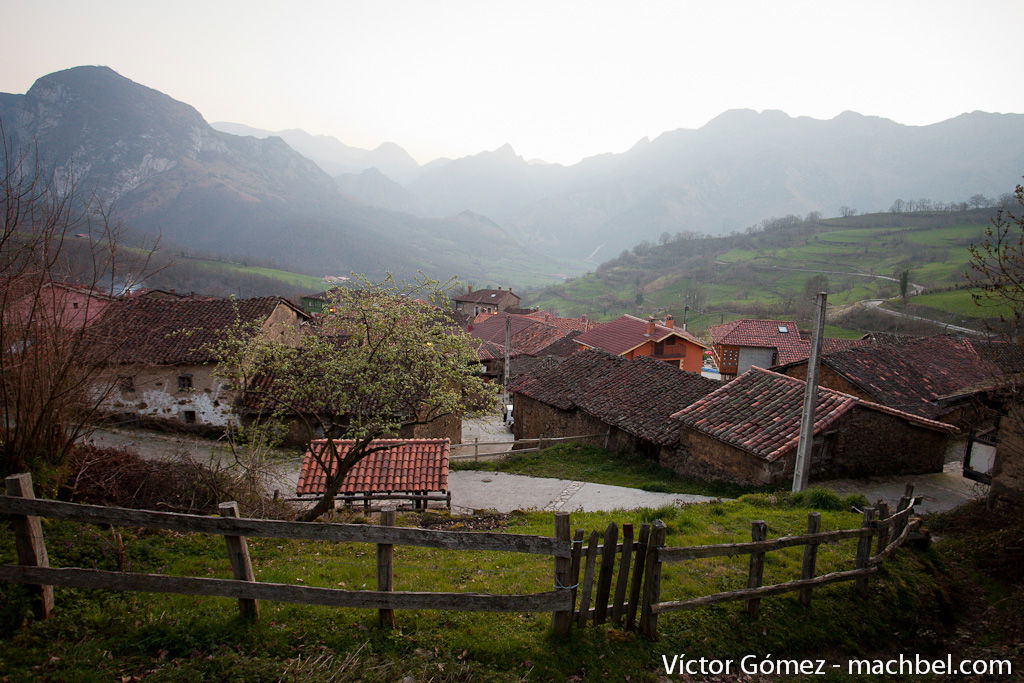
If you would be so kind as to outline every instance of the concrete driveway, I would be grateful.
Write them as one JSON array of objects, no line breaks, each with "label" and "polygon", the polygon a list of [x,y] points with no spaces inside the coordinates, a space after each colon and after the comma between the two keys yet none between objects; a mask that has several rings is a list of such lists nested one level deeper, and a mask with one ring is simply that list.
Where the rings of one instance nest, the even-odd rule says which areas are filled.
[{"label": "concrete driveway", "polygon": [[920,513],[929,513],[946,511],[974,499],[987,496],[989,486],[965,478],[962,474],[962,461],[946,462],[943,472],[930,474],[888,476],[863,479],[843,479],[817,482],[812,485],[831,489],[843,495],[857,493],[864,494],[872,505],[880,499],[887,502],[894,507],[904,492],[905,484],[914,483],[915,495],[919,500],[915,510]]},{"label": "concrete driveway", "polygon": [[649,492],[638,489],[560,479],[534,477],[497,472],[467,471],[451,471],[449,478],[453,510],[460,513],[489,508],[504,512],[520,509],[535,509],[547,511],[603,511],[644,507],[654,508],[671,504],[708,502],[716,498],[698,495]]}]

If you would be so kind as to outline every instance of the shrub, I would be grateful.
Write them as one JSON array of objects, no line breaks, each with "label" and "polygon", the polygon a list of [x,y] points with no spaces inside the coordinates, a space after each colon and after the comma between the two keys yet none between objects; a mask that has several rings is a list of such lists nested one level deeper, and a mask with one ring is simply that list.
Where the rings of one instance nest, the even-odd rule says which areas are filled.
[{"label": "shrub", "polygon": [[238,501],[243,516],[268,517],[291,517],[283,503],[275,503],[247,475],[214,465],[201,463],[184,454],[171,460],[148,460],[129,450],[117,448],[101,448],[91,445],[77,445],[69,461],[69,475],[58,493],[59,498],[73,502],[119,507],[187,512],[216,513],[219,502]]}]

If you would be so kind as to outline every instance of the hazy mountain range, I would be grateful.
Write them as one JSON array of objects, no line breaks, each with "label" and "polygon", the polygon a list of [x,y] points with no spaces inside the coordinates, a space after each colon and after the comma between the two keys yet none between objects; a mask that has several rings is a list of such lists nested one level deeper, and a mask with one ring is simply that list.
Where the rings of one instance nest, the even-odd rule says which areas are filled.
[{"label": "hazy mountain range", "polygon": [[[499,251],[506,260],[526,264],[537,282],[538,274],[558,272],[561,266],[527,250],[491,222],[482,229],[464,218],[426,219],[373,207],[345,195],[329,175],[278,137],[237,136],[212,129],[193,107],[123,77],[108,68],[84,66],[41,77],[25,95],[0,94],[0,122],[15,151],[29,162],[38,156],[42,174],[53,175],[62,186],[74,185],[80,197],[95,196],[114,207],[117,216],[138,231],[161,234],[171,245],[272,263],[310,274],[344,274],[353,270],[378,276],[388,271],[407,276],[421,270],[444,279],[455,273],[471,281],[489,282],[493,264],[479,255]],[[392,158],[387,148],[373,159]]]},{"label": "hazy mountain range", "polygon": [[314,274],[357,271],[410,273],[418,268],[442,277],[452,273],[484,283],[520,284],[543,273],[570,272],[554,258],[605,260],[643,240],[655,241],[664,232],[719,233],[742,229],[767,217],[818,211],[833,216],[843,204],[863,211],[885,209],[897,198],[965,199],[978,192],[992,196],[1009,191],[1024,172],[1024,115],[975,112],[930,126],[914,127],[848,112],[828,121],[790,117],[781,112],[728,111],[698,130],[679,129],[639,143],[625,153],[594,156],[571,166],[528,162],[509,146],[454,160],[443,159],[421,166],[395,143],[367,151],[333,138],[294,130],[272,132],[229,123],[208,124],[194,108],[122,77],[106,67],[79,67],[41,77],[25,95],[0,94],[0,120],[17,148],[38,155],[45,169],[111,202],[135,228],[162,234],[174,244],[265,260]]},{"label": "hazy mountain range", "polygon": [[[743,229],[765,218],[819,211],[825,216],[837,215],[842,205],[863,211],[886,210],[895,199],[963,200],[976,193],[997,196],[1011,190],[1024,172],[1024,115],[975,112],[929,126],[905,126],[886,119],[846,112],[830,120],[791,117],[780,111],[731,110],[697,130],[679,129],[639,143],[625,153],[594,156],[571,166],[529,163],[508,146],[455,160],[443,159],[411,171],[407,166],[392,174],[363,150],[361,173],[374,165],[387,178],[346,175],[336,177],[346,193],[372,204],[425,216],[444,216],[465,209],[490,217],[517,238],[556,256],[604,260],[644,239],[654,241],[661,233],[692,232],[712,235]],[[302,152],[315,161],[320,157],[304,148]]]}]

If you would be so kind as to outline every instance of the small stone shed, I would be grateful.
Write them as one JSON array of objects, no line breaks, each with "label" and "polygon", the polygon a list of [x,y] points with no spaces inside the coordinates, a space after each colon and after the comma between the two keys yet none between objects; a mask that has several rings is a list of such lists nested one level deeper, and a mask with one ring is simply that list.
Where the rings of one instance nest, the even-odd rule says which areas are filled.
[{"label": "small stone shed", "polygon": [[546,365],[516,378],[512,383],[514,410],[514,434],[516,439],[589,435],[599,435],[586,440],[593,445],[632,452],[655,459],[663,449],[674,449],[679,436],[680,424],[668,417],[722,385],[718,382],[683,371],[669,364],[647,357],[629,359],[597,350],[581,350],[554,366]]},{"label": "small stone shed", "polygon": [[[448,481],[451,442],[447,439],[379,439],[371,442],[370,448],[383,447],[357,462],[348,473],[339,492],[338,501],[344,504],[362,502],[368,508],[371,501],[393,499],[412,500],[414,507],[425,509],[430,500],[443,500],[450,509],[451,499]],[[297,488],[297,496],[314,498],[323,494],[326,483],[326,473],[312,453],[316,452],[324,460],[331,458],[326,439],[312,440],[302,463]],[[335,440],[338,456],[344,460],[354,442],[350,440]],[[337,472],[337,460],[329,462],[329,472]]]},{"label": "small stone shed", "polygon": [[[677,450],[663,451],[662,464],[690,477],[752,485],[778,484],[791,480],[798,441],[805,382],[756,367],[673,415],[683,428]],[[819,388],[817,402],[810,476],[811,480],[942,471],[947,440],[958,431],[956,427],[877,404],[829,389]]]},{"label": "small stone shed", "polygon": [[[994,433],[998,414],[988,397],[988,388],[1024,371],[1024,353],[1018,345],[997,341],[943,335],[930,337],[912,337],[892,340],[888,343],[861,346],[823,355],[819,376],[819,385],[926,418],[952,424],[962,432],[950,442],[950,458],[963,458],[972,435]],[[807,375],[807,360],[774,368],[784,374],[802,379]]]}]

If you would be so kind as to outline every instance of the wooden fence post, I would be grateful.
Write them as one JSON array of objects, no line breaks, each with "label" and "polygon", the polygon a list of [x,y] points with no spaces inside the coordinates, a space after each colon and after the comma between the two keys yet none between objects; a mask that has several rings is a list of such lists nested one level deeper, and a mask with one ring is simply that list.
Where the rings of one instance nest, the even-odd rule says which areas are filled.
[{"label": "wooden fence post", "polygon": [[597,549],[599,542],[599,532],[595,530],[591,532],[588,543],[582,588],[580,595],[580,602],[579,611],[577,617],[577,625],[581,627],[585,626],[587,621],[591,598],[593,580],[595,571],[594,567],[596,559]]},{"label": "wooden fence post", "polygon": [[645,566],[647,547],[649,542],[650,524],[641,524],[638,541],[635,547],[635,563],[629,591],[629,600],[626,615],[626,628],[632,631],[635,627],[637,614],[641,600],[641,589]]},{"label": "wooden fence post", "polygon": [[[569,557],[554,557],[554,587],[559,590],[571,590],[572,580],[571,574],[572,564],[572,552]],[[570,541],[570,514],[566,512],[554,512],[554,523],[555,539],[568,545],[572,548]],[[570,630],[572,615],[572,606],[569,611],[554,611],[552,617],[552,628],[555,635],[561,637],[567,637]]]},{"label": "wooden fence post", "polygon": [[[242,536],[224,535],[234,579],[252,582],[255,580],[246,538]],[[250,598],[238,598],[240,616],[246,620],[257,620],[259,611],[257,600]],[[218,511],[221,517],[240,518],[238,502],[232,501],[219,504]]]},{"label": "wooden fence post", "polygon": [[[816,566],[816,558],[819,543],[813,542],[809,542],[804,548],[802,567],[801,579],[810,579],[814,577]],[[808,513],[807,534],[817,534],[820,530],[820,513],[816,511]],[[807,586],[800,589],[799,594],[800,603],[808,607],[811,603],[812,587]]]},{"label": "wooden fence post", "polygon": [[603,623],[606,618],[616,551],[618,538],[618,527],[614,522],[610,522],[604,534],[602,555],[595,602],[594,623]]},{"label": "wooden fence post", "polygon": [[[876,549],[876,554],[882,553],[889,544],[891,524],[884,524],[878,526],[878,539]],[[878,516],[879,520],[883,521],[889,518],[891,513],[888,504],[881,500],[877,503]]]},{"label": "wooden fence post", "polygon": [[[864,509],[864,514],[862,528],[869,531],[861,536],[858,542],[856,558],[856,569],[862,569],[867,568],[871,550],[872,541],[871,537],[872,535],[871,531],[876,525],[874,520],[875,510],[874,508],[869,507]],[[855,579],[855,587],[859,592],[864,593],[867,591],[867,576],[860,576]]]},{"label": "wooden fence post", "polygon": [[[393,544],[378,543],[376,555],[377,559],[377,591],[393,591]],[[379,625],[386,629],[393,629],[396,625],[395,615],[393,609],[382,608],[378,610],[379,616]],[[396,511],[392,509],[381,510],[379,524],[383,526],[394,526],[396,522]]]},{"label": "wooden fence post", "polygon": [[622,548],[613,602],[612,615],[612,622],[621,626],[628,583],[633,541],[633,525],[629,523],[623,523],[623,532]]},{"label": "wooden fence post", "polygon": [[[911,506],[913,502],[914,484],[907,484],[905,487],[905,491],[904,496],[899,500],[897,512],[900,512]],[[897,536],[901,534],[909,519],[905,516],[899,520],[893,530],[893,535]]]},{"label": "wooden fence post", "polygon": [[659,519],[653,524],[647,549],[643,593],[643,602],[641,611],[640,626],[641,633],[650,640],[657,640],[657,628],[658,614],[653,611],[653,606],[660,600],[661,574],[661,561],[658,555],[659,551],[664,545],[667,533],[664,522]]},{"label": "wooden fence post", "polygon": [[[11,520],[15,536],[15,542],[20,565],[38,567],[49,567],[48,557],[39,517],[13,515]],[[40,619],[50,617],[54,607],[53,585],[30,585],[29,589],[34,592],[33,609],[35,616]],[[6,476],[5,485],[6,495],[14,497],[35,498],[30,472]]]},{"label": "wooden fence post", "polygon": [[[762,584],[765,552],[752,552],[750,556],[747,588],[759,588]],[[763,521],[753,521],[751,534],[753,543],[766,540],[767,534],[767,524]],[[756,618],[758,614],[760,598],[751,598],[746,601],[745,609],[752,618]]]}]

